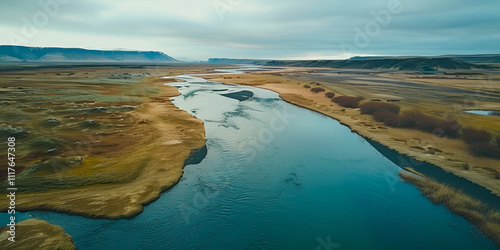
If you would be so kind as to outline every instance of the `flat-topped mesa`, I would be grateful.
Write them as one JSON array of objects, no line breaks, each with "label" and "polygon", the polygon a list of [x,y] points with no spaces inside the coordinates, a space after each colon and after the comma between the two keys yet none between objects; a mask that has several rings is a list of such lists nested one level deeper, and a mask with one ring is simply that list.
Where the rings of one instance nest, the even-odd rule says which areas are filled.
[{"label": "flat-topped mesa", "polygon": [[446,69],[449,70],[465,69],[463,70],[478,69],[484,69],[493,68],[489,66],[476,64],[463,61],[455,58],[437,57],[414,57],[412,58],[404,58],[362,59],[336,60],[315,60],[293,61],[270,61],[265,63],[266,66],[282,66],[305,67],[317,67],[340,68],[365,69],[388,69],[410,71],[434,71]]},{"label": "flat-topped mesa", "polygon": [[0,45],[0,62],[60,62],[99,63],[120,63],[141,62],[172,63],[181,62],[160,51],[144,51],[122,50],[93,50],[78,48],[37,47],[14,46],[6,45]]}]

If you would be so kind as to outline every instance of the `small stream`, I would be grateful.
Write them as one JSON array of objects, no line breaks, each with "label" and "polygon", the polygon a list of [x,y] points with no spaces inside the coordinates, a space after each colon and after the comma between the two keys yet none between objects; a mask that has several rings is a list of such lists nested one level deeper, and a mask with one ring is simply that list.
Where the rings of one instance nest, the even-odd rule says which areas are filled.
[{"label": "small stream", "polygon": [[498,116],[500,116],[500,111],[488,110],[468,110],[463,112],[468,113],[481,115]]}]

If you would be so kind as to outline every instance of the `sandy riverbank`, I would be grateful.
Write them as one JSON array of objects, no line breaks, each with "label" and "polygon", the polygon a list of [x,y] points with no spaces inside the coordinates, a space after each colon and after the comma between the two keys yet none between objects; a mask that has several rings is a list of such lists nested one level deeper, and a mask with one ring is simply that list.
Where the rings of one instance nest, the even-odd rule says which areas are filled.
[{"label": "sandy riverbank", "polygon": [[[398,152],[416,159],[436,165],[456,175],[487,188],[497,195],[500,195],[500,182],[498,175],[500,168],[500,161],[489,158],[474,157],[468,152],[467,145],[461,140],[449,138],[439,138],[428,133],[411,129],[393,128],[385,126],[381,123],[374,121],[370,115],[361,115],[358,109],[343,108],[334,103],[322,93],[316,94],[303,87],[306,84],[310,84],[311,80],[307,78],[306,72],[312,70],[299,68],[276,72],[257,72],[234,75],[206,75],[206,79],[232,84],[237,84],[258,87],[278,92],[283,99],[288,102],[326,115],[335,119],[347,126],[353,131],[365,137],[381,143]],[[286,75],[300,73],[301,79],[291,77]],[[339,95],[344,94],[321,85],[320,86]]]}]

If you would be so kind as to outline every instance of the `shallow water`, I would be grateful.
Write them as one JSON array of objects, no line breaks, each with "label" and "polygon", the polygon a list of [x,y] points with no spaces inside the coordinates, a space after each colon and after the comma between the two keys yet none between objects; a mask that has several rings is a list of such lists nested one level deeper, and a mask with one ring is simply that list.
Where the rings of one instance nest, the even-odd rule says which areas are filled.
[{"label": "shallow water", "polygon": [[[179,183],[145,208],[143,213],[131,220],[97,220],[49,212],[32,212],[27,214],[63,227],[73,238],[78,249],[337,249],[496,249],[493,243],[467,221],[423,197],[415,187],[402,181],[398,176],[400,168],[373,148],[367,141],[333,119],[289,104],[280,99],[276,93],[261,89],[210,82],[192,76],[180,76],[185,82],[169,84],[178,87],[182,95],[174,98],[174,104],[204,121],[206,130],[208,154],[200,164],[186,166],[184,175]],[[252,91],[254,96],[243,102],[221,95],[244,90]]]},{"label": "shallow water", "polygon": [[494,113],[499,111],[482,110],[467,110],[469,111],[464,111],[465,113],[469,113],[483,115],[495,115]]}]

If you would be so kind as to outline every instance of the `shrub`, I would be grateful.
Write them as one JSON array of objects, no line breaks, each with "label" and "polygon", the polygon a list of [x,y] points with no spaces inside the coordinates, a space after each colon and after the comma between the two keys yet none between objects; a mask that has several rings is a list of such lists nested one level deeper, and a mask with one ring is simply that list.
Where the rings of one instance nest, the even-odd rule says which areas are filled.
[{"label": "shrub", "polygon": [[61,125],[61,123],[58,119],[54,118],[48,118],[50,119],[43,120],[40,124],[41,126],[46,127],[53,127]]},{"label": "shrub", "polygon": [[358,106],[360,101],[364,99],[363,97],[340,96],[332,98],[332,101],[343,107],[350,108],[357,108]]},{"label": "shrub", "polygon": [[316,93],[324,92],[325,90],[324,88],[318,87],[313,87],[315,88],[311,88],[311,92]]},{"label": "shrub", "polygon": [[389,111],[381,110],[383,111],[378,111],[373,114],[373,118],[377,121],[382,122],[387,126],[395,127],[399,126],[399,115]]},{"label": "shrub", "polygon": [[311,86],[307,85],[303,85],[304,88],[311,88]]},{"label": "shrub", "polygon": [[28,132],[27,132],[23,129],[19,127],[6,126],[2,126],[1,128],[0,126],[0,139],[6,139],[9,137],[16,137],[17,139],[26,137],[27,135],[28,137]]},{"label": "shrub", "polygon": [[451,137],[458,137],[461,126],[462,126],[455,117],[448,117],[447,119],[442,122],[441,127],[443,131],[443,135],[445,135]]},{"label": "shrub", "polygon": [[487,142],[476,142],[469,145],[469,149],[472,154],[472,155],[476,156],[485,157],[496,158],[500,158],[500,148],[496,145],[491,144]]},{"label": "shrub", "polygon": [[454,117],[449,117],[445,120],[440,119],[424,114],[419,111],[409,111],[402,113],[399,117],[399,127],[408,128],[414,128],[423,131],[436,133],[436,135],[441,136],[457,137],[459,133],[459,129],[461,128],[461,124]]},{"label": "shrub", "polygon": [[85,128],[91,128],[89,129],[97,128],[101,126],[101,124],[94,122],[96,121],[90,120],[84,120],[86,121],[79,123],[80,127]]},{"label": "shrub", "polygon": [[399,117],[399,126],[405,128],[410,128],[415,127],[416,124],[422,114],[418,111],[412,110],[414,111],[409,111],[402,113]]},{"label": "shrub", "polygon": [[335,93],[331,92],[327,92],[326,94],[325,92],[325,97],[329,98],[333,98],[335,95]]},{"label": "shrub", "polygon": [[462,138],[467,144],[480,143],[489,143],[491,139],[491,135],[488,131],[475,129],[473,128],[465,128],[463,129],[462,130]]},{"label": "shrub", "polygon": [[54,138],[48,138],[42,137],[33,140],[28,143],[29,147],[33,149],[44,149],[46,150],[59,147],[63,145],[64,143],[64,141],[60,139]]},{"label": "shrub", "polygon": [[428,132],[432,132],[436,129],[440,129],[441,127],[442,121],[434,117],[422,114],[421,114],[415,125],[415,128],[419,130]]},{"label": "shrub", "polygon": [[382,111],[386,111],[391,112],[399,115],[400,109],[401,108],[397,105],[389,103],[377,102],[372,101],[370,102],[364,103],[359,106],[362,114],[370,114],[372,115],[377,112]]}]

